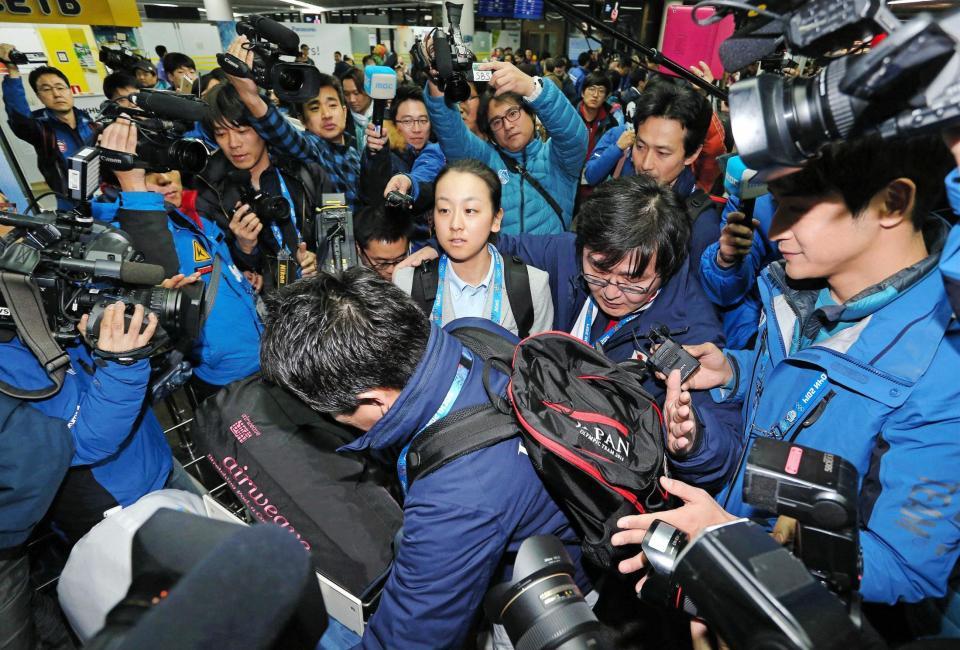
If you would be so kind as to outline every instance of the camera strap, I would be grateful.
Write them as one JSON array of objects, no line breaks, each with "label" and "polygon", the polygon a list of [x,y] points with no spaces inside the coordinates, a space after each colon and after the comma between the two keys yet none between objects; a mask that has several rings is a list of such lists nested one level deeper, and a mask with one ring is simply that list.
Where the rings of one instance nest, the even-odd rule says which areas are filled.
[{"label": "camera strap", "polygon": [[290,222],[297,237],[297,241],[292,248],[286,245],[281,230],[276,221],[271,221],[270,226],[274,236],[281,248],[286,248],[289,253],[295,254],[297,248],[302,240],[302,237],[296,221],[296,213],[292,196],[288,189],[280,169],[275,169],[279,184],[281,194],[287,201],[290,213]]},{"label": "camera strap", "polygon": [[557,216],[561,223],[561,230],[566,230],[566,225],[563,220],[563,212],[560,206],[557,202],[536,178],[531,175],[528,170],[514,159],[506,155],[501,149],[497,148],[496,150],[510,173],[518,174],[521,178],[521,183],[525,180],[535,189],[550,206]]},{"label": "camera strap", "polygon": [[16,326],[17,333],[21,340],[35,356],[53,383],[51,387],[32,390],[20,389],[4,382],[0,381],[0,392],[15,398],[25,400],[36,400],[45,399],[57,393],[62,386],[70,359],[68,355],[53,338],[49,329],[41,296],[36,285],[31,282],[28,276],[4,272],[0,272],[0,291]]}]

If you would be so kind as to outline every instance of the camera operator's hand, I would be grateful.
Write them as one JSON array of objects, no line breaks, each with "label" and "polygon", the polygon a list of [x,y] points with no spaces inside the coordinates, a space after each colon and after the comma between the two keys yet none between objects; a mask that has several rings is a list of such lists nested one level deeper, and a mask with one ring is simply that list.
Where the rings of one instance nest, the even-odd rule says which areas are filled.
[{"label": "camera operator's hand", "polygon": [[386,197],[391,192],[396,191],[410,196],[410,194],[412,187],[412,181],[409,176],[402,174],[397,174],[390,178],[385,188],[383,196]]},{"label": "camera operator's hand", "polygon": [[696,75],[700,77],[709,83],[714,83],[715,78],[710,67],[706,62],[701,60],[698,64],[690,67],[689,69]]},{"label": "camera operator's hand", "polygon": [[416,267],[427,261],[439,258],[437,250],[429,246],[425,247],[408,256],[394,267],[394,273],[401,268],[410,267]]},{"label": "camera operator's hand", "polygon": [[198,271],[188,276],[183,275],[185,274],[177,274],[162,281],[162,282],[159,286],[166,289],[178,289],[196,282],[200,279],[200,275]]},{"label": "camera operator's hand", "polygon": [[[233,76],[227,73],[227,78],[237,91],[239,97],[253,117],[258,118],[265,116],[269,107],[260,95],[256,83],[251,79]],[[249,42],[246,36],[237,36],[232,42],[225,52],[244,62],[252,70],[254,59],[254,52],[243,47]]]},{"label": "camera operator's hand", "polygon": [[388,137],[385,126],[381,126],[381,134],[377,136],[376,127],[372,122],[369,122],[365,128],[366,146],[371,153],[376,153],[383,149],[386,145],[388,141]]},{"label": "camera operator's hand", "polygon": [[532,95],[535,89],[534,79],[523,72],[513,64],[508,62],[489,62],[478,65],[479,70],[492,70],[493,74],[489,83],[489,87],[494,89],[496,97],[507,92],[515,92],[524,97]]},{"label": "camera operator's hand", "polygon": [[625,151],[634,145],[636,140],[636,136],[635,131],[631,128],[626,128],[618,139],[616,144],[621,151]]},{"label": "camera operator's hand", "polygon": [[759,227],[759,220],[753,219],[753,228],[746,225],[746,215],[741,212],[731,212],[728,216],[728,220],[721,232],[717,257],[717,264],[724,268],[729,268],[742,261],[749,252],[752,246],[754,229]]},{"label": "camera operator's hand", "polygon": [[296,252],[296,259],[301,269],[301,277],[309,277],[317,274],[317,258],[315,253],[307,250],[307,244],[301,241]]},{"label": "camera operator's hand", "polygon": [[693,408],[691,395],[689,391],[681,388],[680,375],[679,370],[673,370],[667,379],[663,414],[667,430],[667,444],[668,452],[674,456],[681,457],[689,453],[695,444],[698,433],[698,425]]},{"label": "camera operator's hand", "polygon": [[[713,343],[705,343],[697,345],[682,345],[683,349],[693,356],[700,363],[700,367],[682,384],[681,389],[685,391],[690,390],[707,390],[723,386],[729,382],[733,376],[733,370],[728,360],[721,350]],[[655,373],[656,377],[662,381],[668,380],[662,373]]]},{"label": "camera operator's hand", "polygon": [[258,273],[250,271],[243,271],[243,275],[248,281],[252,285],[254,292],[258,294],[262,290],[263,284],[263,276]]},{"label": "camera operator's hand", "polygon": [[5,44],[0,44],[0,60],[4,61],[10,78],[20,78],[20,73],[17,64],[9,62],[10,52],[16,49],[15,45]]},{"label": "camera operator's hand", "polygon": [[246,204],[239,205],[232,216],[229,227],[235,238],[239,249],[244,253],[249,255],[254,251],[257,245],[258,236],[263,227],[256,214],[250,211],[250,206]]},{"label": "camera operator's hand", "polygon": [[[660,477],[660,485],[668,492],[681,499],[684,505],[677,509],[649,514],[625,516],[618,520],[617,525],[622,530],[611,537],[612,546],[621,546],[641,543],[648,529],[655,520],[661,520],[677,528],[692,538],[705,527],[732,521],[738,519],[727,512],[705,491],[675,479]],[[618,568],[621,573],[628,574],[642,569],[646,564],[646,558],[642,552],[631,558],[621,561]]]},{"label": "camera operator's hand", "polygon": [[[96,346],[99,351],[114,353],[124,353],[141,348],[147,345],[155,333],[158,323],[158,319],[155,313],[151,312],[148,317],[146,326],[141,333],[144,319],[144,307],[140,303],[135,306],[129,327],[125,329],[125,304],[119,301],[106,307],[101,318],[99,330],[99,339]],[[89,315],[84,313],[77,327],[81,333],[86,332]]]},{"label": "camera operator's hand", "polygon": [[[137,142],[137,129],[135,124],[123,114],[104,129],[99,138],[99,144],[101,148],[122,153],[136,154]],[[131,170],[114,172],[122,190],[126,192],[143,192],[147,191],[145,180],[145,169],[136,168]]]}]

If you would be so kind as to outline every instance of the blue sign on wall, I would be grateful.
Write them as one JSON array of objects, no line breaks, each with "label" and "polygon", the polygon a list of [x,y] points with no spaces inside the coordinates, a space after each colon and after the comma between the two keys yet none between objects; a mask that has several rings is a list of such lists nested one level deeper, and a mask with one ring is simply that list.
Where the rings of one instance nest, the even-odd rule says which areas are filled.
[{"label": "blue sign on wall", "polygon": [[477,7],[477,16],[496,18],[508,18],[512,16],[514,0],[479,0]]},{"label": "blue sign on wall", "polygon": [[543,18],[543,0],[516,0],[514,8],[514,19],[520,19],[539,20]]}]

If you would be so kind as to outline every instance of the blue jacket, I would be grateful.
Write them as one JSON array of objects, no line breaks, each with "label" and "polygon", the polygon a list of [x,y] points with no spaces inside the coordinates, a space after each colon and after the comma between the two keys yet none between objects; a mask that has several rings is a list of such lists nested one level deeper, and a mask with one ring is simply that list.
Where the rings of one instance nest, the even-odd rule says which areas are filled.
[{"label": "blue jacket", "polygon": [[412,167],[406,175],[412,180],[411,196],[415,201],[419,196],[421,183],[429,184],[435,182],[437,176],[446,163],[446,159],[438,143],[428,143],[416,158]]},{"label": "blue jacket", "polygon": [[[863,567],[861,589],[865,601],[891,603],[943,596],[960,551],[960,501],[955,496],[960,487],[960,385],[955,379],[960,362],[960,326],[948,301],[936,265],[944,233],[927,240],[929,249],[937,252],[850,305],[832,306],[831,319],[854,323],[833,336],[790,353],[792,339],[799,330],[797,315],[812,313],[818,289],[797,290],[787,284],[782,261],[770,265],[760,276],[760,290],[764,310],[757,342],[753,350],[725,351],[738,370],[731,386],[713,391],[716,398],[743,403],[744,430],[767,436],[781,422],[782,435],[801,444],[841,456],[851,462],[860,474],[860,508]],[[742,471],[726,490],[727,510],[739,516],[770,516],[742,503]],[[812,413],[826,400],[830,397],[816,421],[800,427],[804,417],[788,417],[790,410]],[[819,391],[814,388],[821,373],[826,373],[827,381]]]},{"label": "blue jacket", "polygon": [[[149,361],[142,360],[126,367],[110,361],[98,367],[84,345],[78,344],[66,348],[71,360],[61,390],[51,398],[30,402],[43,414],[64,420],[71,431],[75,450],[70,465],[89,467],[97,482],[121,505],[128,506],[145,494],[163,487],[172,468],[172,454],[162,430],[145,397],[150,371]],[[0,346],[0,380],[24,389],[38,389],[50,385],[50,380],[30,350],[16,337]]]},{"label": "blue jacket", "polygon": [[[415,481],[406,494],[402,535],[393,566],[378,607],[363,635],[361,645],[365,648],[462,648],[469,628],[476,619],[489,586],[509,576],[510,556],[528,536],[549,534],[561,537],[579,567],[579,545],[569,522],[546,491],[529,460],[519,438],[513,438],[462,457]],[[365,451],[385,463],[396,464],[401,451],[426,424],[438,410],[452,384],[465,349],[452,335],[433,326],[425,354],[404,390],[381,420],[343,451]],[[451,412],[485,402],[488,398],[483,385],[483,364],[474,362]],[[454,323],[483,327],[512,337],[506,330],[484,319],[462,319]],[[503,394],[508,378],[495,370],[492,376],[493,389]],[[579,584],[586,584],[581,574]]]},{"label": "blue jacket", "polygon": [[[624,361],[633,357],[639,342],[644,349],[649,345],[646,336],[654,325],[665,324],[673,330],[689,328],[686,332],[675,337],[680,343],[697,343],[709,340],[723,346],[721,326],[698,281],[685,264],[677,274],[663,285],[652,305],[618,331],[603,347],[604,353],[615,362]],[[571,332],[589,297],[589,292],[580,278],[581,267],[574,233],[546,236],[524,235],[514,236],[500,235],[496,245],[503,254],[517,255],[523,262],[548,272],[555,311],[555,328],[581,337],[582,332]],[[739,450],[739,419],[737,406],[714,404],[707,395],[693,394],[694,405],[702,430],[694,449],[684,459],[671,459],[677,477],[711,489],[718,489],[733,470]],[[665,395],[665,387],[649,376],[643,383],[644,388],[661,404]],[[598,312],[593,324],[592,341],[604,332],[610,321],[602,312]]]},{"label": "blue jacket", "polygon": [[447,106],[442,97],[432,97],[427,90],[424,98],[434,131],[447,160],[473,158],[485,163],[497,173],[503,186],[502,204],[504,214],[501,231],[512,234],[523,232],[546,234],[563,232],[572,221],[574,201],[588,144],[587,130],[578,114],[555,85],[547,81],[540,94],[531,104],[550,136],[546,143],[535,136],[520,153],[503,152],[528,170],[557,202],[563,213],[562,221],[538,191],[516,174],[510,173],[493,144],[483,141],[467,129],[457,108]]},{"label": "blue jacket", "polygon": [[30,111],[22,79],[7,77],[2,82],[3,100],[11,129],[18,137],[34,146],[38,159],[38,168],[50,188],[58,193],[58,209],[69,210],[75,204],[67,198],[67,183],[66,160],[88,143],[95,140],[90,118],[85,111],[74,108],[77,128],[72,129],[47,108]]},{"label": "blue jacket", "polygon": [[[203,281],[209,286],[215,256],[221,257],[221,275],[213,307],[193,350],[194,372],[204,382],[219,386],[244,378],[259,370],[259,348],[263,326],[256,309],[254,289],[234,264],[225,235],[213,221],[202,217],[202,230],[189,218],[164,202],[161,194],[149,192],[123,194],[124,208],[136,210],[167,210],[169,217],[167,223],[172,236],[180,265],[179,272],[188,275],[199,272]],[[94,203],[94,217],[100,220],[111,221],[119,207],[119,203]]]},{"label": "blue jacket", "polygon": [[[607,179],[614,171],[620,159],[626,153],[617,146],[617,142],[628,126],[620,124],[604,133],[595,147],[592,154],[586,163],[584,171],[584,177],[588,185],[595,186]],[[634,176],[635,172],[632,162],[632,158],[628,153],[621,171],[620,177]]]},{"label": "blue jacket", "polygon": [[[960,227],[954,226],[945,245],[940,264],[940,268],[944,278],[948,295],[956,313],[960,313]],[[960,216],[960,170],[954,168],[948,175],[946,181],[947,196],[951,207],[955,214]]]},{"label": "blue jacket", "polygon": [[48,416],[24,402],[0,393],[0,467],[0,550],[16,546],[27,540],[33,528],[44,516],[57,492],[74,452],[73,441],[66,421]]},{"label": "blue jacket", "polygon": [[[720,307],[728,346],[734,349],[745,348],[756,333],[761,311],[760,297],[757,288],[757,279],[762,269],[772,262],[781,258],[777,244],[769,240],[769,232],[776,207],[771,194],[765,194],[756,200],[753,217],[760,222],[759,229],[753,234],[753,243],[749,253],[740,264],[727,268],[721,267],[716,261],[719,248],[719,240],[713,243],[705,249],[700,259],[700,280],[707,295],[714,304]],[[726,223],[728,214],[739,209],[739,197],[730,195],[721,218],[721,229]]]}]

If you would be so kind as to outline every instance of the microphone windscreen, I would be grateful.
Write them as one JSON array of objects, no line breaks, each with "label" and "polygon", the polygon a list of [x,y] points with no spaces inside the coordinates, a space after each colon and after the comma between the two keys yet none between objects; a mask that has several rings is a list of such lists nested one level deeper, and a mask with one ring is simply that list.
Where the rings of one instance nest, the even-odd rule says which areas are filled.
[{"label": "microphone windscreen", "polygon": [[285,26],[267,17],[259,16],[255,23],[255,29],[259,32],[262,37],[279,46],[282,52],[286,54],[293,55],[298,54],[298,50],[300,43],[300,38],[298,34]]},{"label": "microphone windscreen", "polygon": [[136,105],[154,113],[165,119],[200,122],[207,115],[208,105],[202,101],[189,95],[183,95],[168,91],[160,91],[143,89],[131,96]]},{"label": "microphone windscreen", "polygon": [[[270,523],[241,529],[214,546],[196,566],[179,580],[162,602],[149,610],[124,639],[120,647],[147,650],[173,648],[184,650],[207,650],[218,645],[253,649],[270,648],[291,618],[309,581],[316,581],[308,552],[288,531]],[[325,619],[325,613],[321,607],[316,615]]]},{"label": "microphone windscreen", "polygon": [[383,100],[392,99],[396,96],[397,84],[397,76],[394,69],[384,66],[368,65],[364,70],[364,89],[367,95],[374,99],[381,99]]},{"label": "microphone windscreen", "polygon": [[727,162],[724,178],[724,187],[728,196],[740,198],[740,185],[743,172],[748,169],[742,159],[739,155],[734,155],[729,158]]},{"label": "microphone windscreen", "polygon": [[153,264],[130,262],[122,262],[120,266],[120,280],[125,283],[152,286],[160,284],[165,278],[164,267]]},{"label": "microphone windscreen", "polygon": [[735,72],[777,51],[783,40],[782,32],[783,28],[779,21],[771,21],[748,33],[738,33],[722,42],[719,48],[719,56],[725,71],[730,72]]}]

